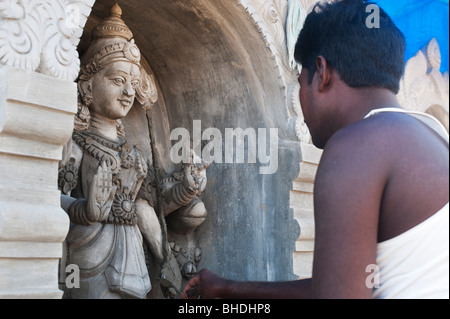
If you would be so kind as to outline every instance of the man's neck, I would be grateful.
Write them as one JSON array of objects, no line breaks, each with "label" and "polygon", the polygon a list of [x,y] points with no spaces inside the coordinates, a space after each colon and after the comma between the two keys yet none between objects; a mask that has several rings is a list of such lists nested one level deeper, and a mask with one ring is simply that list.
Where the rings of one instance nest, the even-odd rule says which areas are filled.
[{"label": "man's neck", "polygon": [[357,89],[351,88],[352,94],[349,95],[349,99],[346,99],[343,105],[343,110],[347,113],[342,124],[342,128],[352,124],[361,120],[373,110],[386,107],[399,108],[401,107],[394,93],[384,88],[367,88]]}]

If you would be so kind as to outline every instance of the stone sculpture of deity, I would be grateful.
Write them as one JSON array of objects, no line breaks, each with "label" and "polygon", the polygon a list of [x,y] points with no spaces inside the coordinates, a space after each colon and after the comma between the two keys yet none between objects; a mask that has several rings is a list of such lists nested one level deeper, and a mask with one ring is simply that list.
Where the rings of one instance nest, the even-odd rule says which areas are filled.
[{"label": "stone sculpture of deity", "polygon": [[[80,288],[65,290],[65,298],[145,298],[152,289],[147,252],[149,251],[157,262],[160,273],[158,284],[164,287],[168,296],[173,297],[181,287],[181,273],[188,275],[195,271],[194,259],[198,260],[200,252],[188,237],[183,249],[178,243],[203,221],[206,213],[205,207],[198,197],[205,189],[207,164],[186,163],[178,173],[162,181],[158,181],[152,168],[152,159],[146,158],[138,146],[128,145],[121,119],[125,118],[136,101],[143,105],[154,102],[157,97],[156,87],[141,66],[141,54],[133,39],[132,33],[121,18],[121,10],[117,4],[111,10],[111,16],[107,18],[94,29],[92,41],[82,59],[82,67],[78,81],[79,107],[72,139],[66,146],[60,169],[59,185],[63,195],[60,203],[71,219],[71,227],[66,240],[67,250],[64,262],[80,268]],[[169,243],[166,219],[173,212],[177,215],[171,223],[175,229],[172,236],[178,241]],[[180,254],[184,256],[182,261],[186,265],[180,264]]]}]

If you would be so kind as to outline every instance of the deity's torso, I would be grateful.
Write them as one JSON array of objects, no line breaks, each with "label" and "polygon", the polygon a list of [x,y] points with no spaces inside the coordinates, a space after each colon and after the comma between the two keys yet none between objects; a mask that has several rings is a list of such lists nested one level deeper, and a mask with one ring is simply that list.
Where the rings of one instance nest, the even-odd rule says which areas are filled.
[{"label": "deity's torso", "polygon": [[[137,297],[143,299],[151,288],[150,282],[142,246],[143,239],[138,227],[138,218],[135,201],[143,181],[147,175],[147,166],[143,156],[137,147],[129,147],[124,139],[117,143],[88,132],[78,132],[73,135],[73,146],[80,155],[74,164],[78,179],[75,188],[72,192],[72,197],[87,199],[93,178],[99,167],[103,162],[111,169],[112,175],[111,179],[102,180],[99,187],[105,187],[109,184],[117,187],[111,209],[106,219],[96,221],[90,226],[78,225],[72,221],[72,226],[67,239],[69,255],[68,262],[80,266],[82,280],[81,289],[71,290],[69,297],[74,298]],[[96,295],[91,295],[93,290]]]},{"label": "deity's torso", "polygon": [[[106,223],[129,225],[136,224],[136,215],[134,203],[143,181],[147,175],[147,166],[143,156],[136,146],[130,148],[124,139],[118,143],[112,142],[92,133],[83,132],[74,134],[74,141],[82,150],[84,155],[80,167],[80,183],[78,184],[77,195],[85,199],[89,193],[93,176],[99,166],[103,161],[111,169],[113,176],[112,182],[117,188],[111,212]],[[105,181],[106,184],[111,181]]]}]

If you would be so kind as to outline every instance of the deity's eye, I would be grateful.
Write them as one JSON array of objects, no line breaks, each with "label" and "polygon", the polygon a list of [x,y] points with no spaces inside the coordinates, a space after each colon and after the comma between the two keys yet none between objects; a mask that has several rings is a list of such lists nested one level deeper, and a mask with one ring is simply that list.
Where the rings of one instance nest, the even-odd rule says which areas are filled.
[{"label": "deity's eye", "polygon": [[125,83],[125,79],[122,77],[116,77],[111,79],[115,84],[121,86],[119,85],[123,85]]},{"label": "deity's eye", "polygon": [[134,89],[135,89],[139,86],[140,82],[137,80],[133,81],[132,80],[131,84]]}]

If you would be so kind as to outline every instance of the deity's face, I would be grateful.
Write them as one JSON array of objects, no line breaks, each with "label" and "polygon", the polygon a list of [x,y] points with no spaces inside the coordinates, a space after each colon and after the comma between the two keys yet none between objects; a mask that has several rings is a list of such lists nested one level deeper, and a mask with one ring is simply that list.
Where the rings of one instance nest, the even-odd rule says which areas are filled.
[{"label": "deity's face", "polygon": [[141,75],[139,67],[134,63],[123,61],[116,61],[106,66],[99,72],[93,75],[91,83],[92,103],[89,107],[91,113],[94,113],[112,120],[119,120],[127,115],[134,103],[137,88],[141,79]]}]

